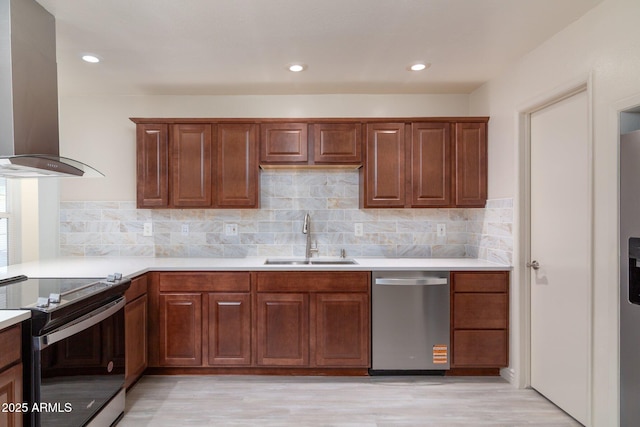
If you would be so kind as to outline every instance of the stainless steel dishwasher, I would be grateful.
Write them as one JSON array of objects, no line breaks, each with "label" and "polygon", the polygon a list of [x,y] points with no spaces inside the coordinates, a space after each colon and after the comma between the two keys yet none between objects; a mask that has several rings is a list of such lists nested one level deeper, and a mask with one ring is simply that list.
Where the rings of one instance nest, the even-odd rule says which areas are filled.
[{"label": "stainless steel dishwasher", "polygon": [[426,373],[442,373],[450,368],[450,288],[448,271],[372,271],[372,361],[371,374],[399,373],[418,373],[422,371]]}]

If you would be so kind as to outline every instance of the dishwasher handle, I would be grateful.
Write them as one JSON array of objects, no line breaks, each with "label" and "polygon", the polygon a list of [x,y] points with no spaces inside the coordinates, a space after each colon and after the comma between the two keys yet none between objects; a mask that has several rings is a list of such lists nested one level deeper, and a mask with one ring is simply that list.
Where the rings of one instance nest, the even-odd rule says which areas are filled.
[{"label": "dishwasher handle", "polygon": [[377,285],[392,285],[415,286],[423,286],[444,285],[448,285],[448,278],[436,277],[420,277],[418,278],[376,278],[374,283]]}]

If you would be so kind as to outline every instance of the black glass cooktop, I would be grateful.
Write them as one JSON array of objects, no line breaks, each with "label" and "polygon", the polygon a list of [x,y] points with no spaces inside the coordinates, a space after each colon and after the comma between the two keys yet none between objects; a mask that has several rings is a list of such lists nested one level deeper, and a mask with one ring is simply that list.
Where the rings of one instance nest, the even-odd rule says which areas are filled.
[{"label": "black glass cooktop", "polygon": [[18,276],[0,281],[0,310],[13,309],[27,309],[32,311],[32,319],[41,318],[39,322],[43,326],[57,319],[56,323],[69,320],[93,309],[98,306],[123,295],[130,284],[130,279],[123,277],[119,273],[105,278],[28,278],[24,276]]}]

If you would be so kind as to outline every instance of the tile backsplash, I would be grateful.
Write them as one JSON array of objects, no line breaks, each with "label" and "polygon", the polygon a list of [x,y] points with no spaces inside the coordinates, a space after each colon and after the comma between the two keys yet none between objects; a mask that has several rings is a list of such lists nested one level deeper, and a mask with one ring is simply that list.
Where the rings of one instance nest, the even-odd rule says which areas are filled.
[{"label": "tile backsplash", "polygon": [[[469,257],[511,263],[513,247],[513,199],[490,199],[485,209],[358,209],[358,172],[339,170],[289,170],[261,170],[261,209],[196,209],[136,209],[135,201],[106,201],[60,202],[60,255],[66,256],[229,257],[260,256],[304,256],[306,236],[302,232],[303,217],[307,211],[311,216],[311,239],[317,242],[320,256],[338,256],[343,248],[348,256],[427,257]],[[225,225],[237,224],[237,235],[225,234]],[[152,223],[153,236],[143,236],[144,223]],[[437,224],[445,224],[446,236],[437,236]],[[355,236],[354,229],[359,222],[363,227],[363,236]]]}]

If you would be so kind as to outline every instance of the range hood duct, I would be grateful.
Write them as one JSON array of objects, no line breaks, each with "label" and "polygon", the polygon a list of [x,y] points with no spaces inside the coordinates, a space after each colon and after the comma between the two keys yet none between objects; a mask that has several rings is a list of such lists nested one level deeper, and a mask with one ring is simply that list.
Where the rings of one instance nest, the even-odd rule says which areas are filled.
[{"label": "range hood duct", "polygon": [[0,0],[0,176],[11,177],[92,176],[103,176],[100,172],[80,162],[59,156],[58,102],[55,24],[55,18],[34,0]]}]

